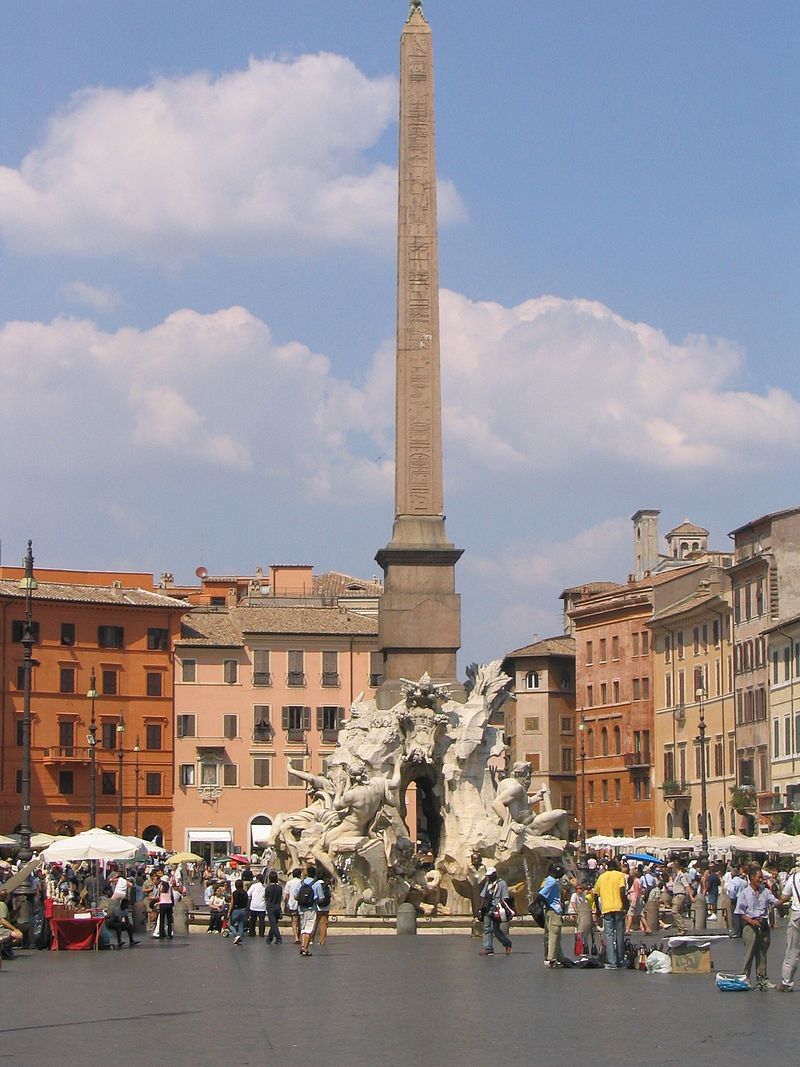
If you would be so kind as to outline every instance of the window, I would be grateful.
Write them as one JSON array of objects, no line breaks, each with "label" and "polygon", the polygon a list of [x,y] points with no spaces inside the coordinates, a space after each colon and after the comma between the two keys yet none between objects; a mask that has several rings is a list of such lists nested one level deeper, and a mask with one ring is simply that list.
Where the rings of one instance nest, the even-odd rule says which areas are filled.
[{"label": "window", "polygon": [[773,720],[773,758],[780,758],[780,738],[781,734],[780,729],[780,722],[777,718]]},{"label": "window", "polygon": [[632,656],[639,656],[639,632],[635,632],[631,634],[632,640]]},{"label": "window", "polygon": [[344,719],[344,708],[336,706],[323,706],[317,708],[316,715],[316,720],[317,730],[322,733],[323,741],[335,742],[337,738],[339,729]]},{"label": "window", "polygon": [[381,652],[370,652],[370,671],[369,684],[371,688],[376,688],[382,684],[383,678],[383,657]]},{"label": "window", "polygon": [[235,739],[238,735],[238,715],[234,714],[223,714],[223,737],[227,739]]},{"label": "window", "polygon": [[304,660],[304,654],[302,650],[290,650],[288,653],[288,665],[287,684],[291,686],[305,686]]},{"label": "window", "polygon": [[619,726],[615,726],[613,731],[614,747],[614,753],[618,755],[621,753],[621,734]]},{"label": "window", "polygon": [[614,781],[614,795],[615,801],[620,801],[621,797],[621,779],[617,778]]},{"label": "window", "polygon": [[673,702],[672,699],[672,677],[668,674],[665,679],[665,707],[671,707]]},{"label": "window", "polygon": [[601,638],[599,644],[599,659],[600,663],[605,663],[607,659],[607,642],[605,638]]},{"label": "window", "polygon": [[[12,642],[17,643],[21,643],[25,630],[25,620],[12,620]],[[35,645],[39,643],[39,623],[35,621],[31,621],[31,631]]]},{"label": "window", "polygon": [[699,654],[700,648],[700,632],[699,627],[693,627],[693,652],[695,656]]},{"label": "window", "polygon": [[322,685],[325,687],[336,687],[340,685],[340,680],[338,670],[338,652],[334,651],[323,651],[322,656]]},{"label": "window", "polygon": [[17,666],[16,671],[16,689],[21,692],[23,692],[25,687],[25,666]]},{"label": "window", "polygon": [[608,800],[608,780],[603,779],[602,782],[602,802],[607,804]]},{"label": "window", "polygon": [[574,750],[570,747],[565,747],[561,749],[561,770],[565,773],[572,773],[574,770]]},{"label": "window", "polygon": [[620,683],[618,680],[614,680],[612,684],[613,703],[620,703]]},{"label": "window", "polygon": [[236,787],[238,784],[238,765],[236,764],[228,763],[223,765],[223,785],[229,787]]},{"label": "window", "polygon": [[594,689],[593,685],[587,685],[587,697],[586,702],[588,707],[590,708],[594,706]]},{"label": "window", "polygon": [[714,620],[712,627],[712,637],[713,643],[715,647],[719,647],[720,643],[720,624],[719,620]]},{"label": "window", "polygon": [[118,672],[114,669],[102,669],[101,689],[102,695],[117,695],[118,691]]},{"label": "window", "polygon": [[539,673],[536,671],[527,671],[525,678],[525,689],[532,690],[538,689],[540,684]]},{"label": "window", "polygon": [[590,780],[588,783],[588,800],[590,804],[594,802],[594,781]]},{"label": "window", "polygon": [[237,684],[238,678],[238,661],[231,659],[226,659],[223,664],[223,672],[224,682],[227,684]]},{"label": "window", "polygon": [[605,756],[608,755],[608,729],[604,726],[601,730],[601,755]]},{"label": "window", "polygon": [[270,785],[270,759],[257,757],[253,759],[253,785],[259,787],[266,787]]},{"label": "window", "polygon": [[650,692],[650,681],[649,677],[644,677],[641,679],[642,693],[642,700],[649,700]]},{"label": "window", "polygon": [[685,699],[686,695],[685,688],[685,674],[683,670],[678,671],[678,704],[682,707],[684,706],[686,701]]},{"label": "window", "polygon": [[607,683],[601,683],[601,705],[607,705],[608,701],[608,690]]},{"label": "window", "polygon": [[632,699],[636,701],[640,700],[641,696],[641,683],[639,678],[632,678]]},{"label": "window", "polygon": [[62,756],[72,756],[74,752],[74,746],[75,724],[73,720],[60,720],[58,725],[59,731],[59,744]]},{"label": "window", "polygon": [[168,629],[158,628],[148,628],[147,635],[147,646],[148,650],[163,651],[169,651],[170,645],[170,637]]},{"label": "window", "polygon": [[677,653],[678,659],[684,659],[684,635],[682,630],[679,630],[677,636]]},{"label": "window", "polygon": [[612,660],[619,660],[619,636],[615,635],[612,638],[612,649],[611,656]]},{"label": "window", "polygon": [[117,789],[116,781],[117,777],[116,772],[111,772],[103,771],[101,774],[101,793],[104,795],[116,795]]},{"label": "window", "polygon": [[200,763],[200,786],[218,786],[219,782],[219,762],[214,759],[202,759]]},{"label": "window", "polygon": [[162,774],[159,772],[147,772],[145,783],[145,792],[147,796],[160,796],[162,791]]},{"label": "window", "polygon": [[59,683],[59,693],[75,693],[75,667],[61,667],[59,673],[60,678]]},{"label": "window", "polygon": [[667,748],[664,752],[664,781],[669,782],[674,781],[675,770],[674,761],[674,752],[672,748]]},{"label": "window", "polygon": [[589,728],[587,731],[587,753],[589,757],[594,757],[595,753],[595,738],[593,729]]},{"label": "window", "polygon": [[75,627],[74,623],[61,623],[60,632],[60,643],[64,646],[73,646],[75,643]]},{"label": "window", "polygon": [[146,746],[147,750],[152,750],[157,751],[162,749],[162,726],[159,724],[150,723],[146,725]]},{"label": "window", "polygon": [[703,623],[702,630],[702,642],[703,650],[707,652],[708,644],[708,625]]},{"label": "window", "polygon": [[197,664],[196,660],[190,659],[184,659],[181,664],[181,679],[183,683],[192,683],[196,682],[196,670]]},{"label": "window", "polygon": [[574,811],[574,796],[570,794],[562,794],[562,805],[564,810],[570,813]]},{"label": "window", "polygon": [[16,719],[16,747],[23,747],[24,743],[24,722],[21,717]]},{"label": "window", "polygon": [[530,733],[540,733],[540,716],[528,716],[524,718],[524,731]]},{"label": "window", "polygon": [[586,641],[586,648],[585,661],[587,665],[591,665],[593,662],[593,641]]},{"label": "window", "polygon": [[181,714],[176,717],[177,737],[179,738],[196,736],[196,714]]},{"label": "window", "polygon": [[183,788],[194,786],[195,782],[195,765],[190,763],[185,764],[181,764],[179,768],[179,780],[180,784]]},{"label": "window", "polygon": [[290,769],[305,771],[305,756],[296,756],[294,757],[289,757],[287,761],[287,785],[293,787],[304,786],[304,782],[300,779],[296,777],[291,773]]},{"label": "window", "polygon": [[538,773],[541,768],[541,752],[527,752],[525,755],[525,761],[528,762],[533,773]]},{"label": "window", "polygon": [[74,771],[60,771],[58,777],[58,792],[62,795],[72,795],[74,792]]},{"label": "window", "polygon": [[789,646],[786,646],[783,651],[784,681],[788,681],[790,676],[790,666],[791,650]]},{"label": "window", "polygon": [[778,652],[774,651],[772,657],[773,671],[773,675],[772,679],[774,685],[778,683],[779,669],[779,659]]},{"label": "window", "polygon": [[641,634],[641,639],[642,655],[649,655],[649,646],[650,636],[649,631],[643,631]]},{"label": "window", "polygon": [[560,716],[560,732],[563,734],[572,735],[574,732],[574,722],[571,716]]},{"label": "window", "polygon": [[784,753],[789,756],[792,752],[791,721],[791,717],[787,715],[784,719]]},{"label": "window", "polygon": [[272,734],[270,722],[270,707],[267,705],[254,705],[253,742],[270,742]]},{"label": "window", "polygon": [[116,721],[105,720],[101,722],[101,745],[104,750],[114,750],[116,747]]},{"label": "window", "polygon": [[115,626],[98,626],[98,644],[100,648],[122,648],[124,645],[124,628]]},{"label": "window", "polygon": [[671,649],[672,645],[671,636],[667,635],[665,638],[665,643],[664,647],[665,651],[665,662],[667,663],[671,662]]},{"label": "window", "polygon": [[271,685],[270,663],[270,654],[269,650],[263,649],[259,649],[253,651],[253,686],[267,686]]},{"label": "window", "polygon": [[302,706],[284,706],[282,710],[282,728],[287,732],[289,740],[303,740],[303,736],[304,731],[310,730],[310,708]]},{"label": "window", "polygon": [[146,677],[146,691],[148,697],[158,697],[162,696],[162,672],[147,672]]}]

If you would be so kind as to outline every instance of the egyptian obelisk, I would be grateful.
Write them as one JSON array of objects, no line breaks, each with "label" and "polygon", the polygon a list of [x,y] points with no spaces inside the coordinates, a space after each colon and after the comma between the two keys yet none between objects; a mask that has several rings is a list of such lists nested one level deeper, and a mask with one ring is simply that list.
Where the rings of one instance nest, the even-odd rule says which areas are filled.
[{"label": "egyptian obelisk", "polygon": [[455,565],[461,554],[447,539],[443,504],[438,265],[432,35],[419,0],[414,0],[401,37],[400,84],[396,391],[395,519],[391,542],[375,556],[384,573],[384,589],[379,608],[379,634],[385,676],[377,695],[378,708],[390,707],[402,698],[400,678],[418,680],[426,671],[434,681],[453,684],[457,700],[456,655],[460,645],[460,597],[455,591]]}]

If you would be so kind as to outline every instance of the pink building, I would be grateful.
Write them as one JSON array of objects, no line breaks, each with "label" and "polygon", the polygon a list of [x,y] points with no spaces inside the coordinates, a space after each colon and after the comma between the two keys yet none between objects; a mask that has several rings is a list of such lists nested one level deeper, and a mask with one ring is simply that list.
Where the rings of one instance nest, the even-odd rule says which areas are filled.
[{"label": "pink building", "polygon": [[[261,846],[268,828],[277,813],[299,809],[305,805],[305,785],[289,774],[289,766],[323,773],[348,707],[361,692],[370,697],[379,681],[377,598],[381,586],[340,575],[312,576],[311,567],[271,568],[269,576],[243,596],[238,579],[212,604],[195,607],[184,619],[181,637],[175,648],[176,787],[174,800],[173,841],[209,858],[236,850],[250,851]],[[203,576],[204,589],[216,581]]]}]

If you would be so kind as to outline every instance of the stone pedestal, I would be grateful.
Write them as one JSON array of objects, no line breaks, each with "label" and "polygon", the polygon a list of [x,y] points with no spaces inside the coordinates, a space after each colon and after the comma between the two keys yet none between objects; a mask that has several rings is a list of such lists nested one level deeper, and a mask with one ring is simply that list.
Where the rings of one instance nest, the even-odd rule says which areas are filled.
[{"label": "stone pedestal", "polygon": [[408,903],[403,903],[398,906],[397,912],[396,931],[397,935],[416,935],[417,931],[417,912],[413,905]]},{"label": "stone pedestal", "polygon": [[188,902],[184,898],[174,905],[173,918],[174,934],[185,936],[189,934],[189,917],[190,911]]}]

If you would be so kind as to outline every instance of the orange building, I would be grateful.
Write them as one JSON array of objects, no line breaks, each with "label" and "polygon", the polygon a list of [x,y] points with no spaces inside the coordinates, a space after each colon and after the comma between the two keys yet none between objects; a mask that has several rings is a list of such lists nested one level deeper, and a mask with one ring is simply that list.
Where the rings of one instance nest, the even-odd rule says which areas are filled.
[{"label": "orange building", "polygon": [[[96,723],[95,769],[97,824],[171,845],[173,779],[173,649],[187,604],[154,590],[153,574],[35,569],[37,586],[32,596],[34,640],[31,703],[31,824],[34,832],[75,833],[90,827],[90,727],[93,709]],[[22,631],[25,615],[25,591],[20,588],[21,568],[1,567],[0,572],[0,700],[0,832],[16,831],[21,819],[22,733],[24,682]],[[88,697],[94,670],[96,697]],[[117,817],[122,800],[122,826]]]}]

